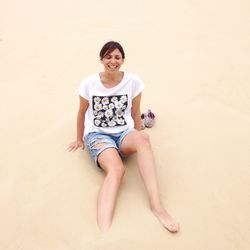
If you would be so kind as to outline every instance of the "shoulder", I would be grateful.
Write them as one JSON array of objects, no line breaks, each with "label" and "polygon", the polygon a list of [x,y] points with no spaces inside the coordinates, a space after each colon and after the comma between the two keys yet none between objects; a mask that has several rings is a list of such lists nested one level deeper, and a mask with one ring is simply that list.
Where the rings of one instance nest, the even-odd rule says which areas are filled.
[{"label": "shoulder", "polygon": [[129,72],[125,72],[126,76],[126,77],[129,83],[130,82],[133,86],[136,85],[144,85],[144,83],[140,77],[136,74]]},{"label": "shoulder", "polygon": [[137,74],[132,73],[128,72],[126,72],[126,77],[129,84],[127,85],[131,88],[132,98],[136,97],[138,94],[142,92],[145,87],[145,84],[144,83]]},{"label": "shoulder", "polygon": [[141,78],[136,74],[128,72],[125,72],[127,79],[133,86],[136,85],[143,85],[143,86],[145,85]]},{"label": "shoulder", "polygon": [[94,87],[95,87],[98,82],[98,74],[96,73],[97,74],[93,74],[86,77],[82,80],[79,87],[78,88],[78,94],[88,100],[88,99],[90,95],[90,89]]}]

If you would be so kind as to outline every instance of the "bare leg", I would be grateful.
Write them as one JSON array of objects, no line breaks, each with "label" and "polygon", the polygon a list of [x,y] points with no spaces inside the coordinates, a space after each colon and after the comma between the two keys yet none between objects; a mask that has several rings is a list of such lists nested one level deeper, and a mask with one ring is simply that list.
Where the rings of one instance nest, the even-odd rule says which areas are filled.
[{"label": "bare leg", "polygon": [[179,229],[179,225],[168,213],[163,207],[161,203],[158,184],[157,179],[156,167],[152,150],[150,142],[148,135],[143,132],[137,131],[133,131],[127,135],[124,139],[122,143],[121,149],[124,154],[128,155],[132,153],[137,152],[137,157],[139,169],[145,185],[149,198],[151,209],[154,214],[159,220],[163,226],[171,232],[177,232]]},{"label": "bare leg", "polygon": [[107,231],[111,225],[116,202],[117,196],[121,181],[125,171],[122,161],[116,149],[112,148],[108,148],[101,153],[98,158],[99,165],[105,170],[106,174],[104,181],[101,187],[98,195],[97,204],[97,222],[101,231]]}]

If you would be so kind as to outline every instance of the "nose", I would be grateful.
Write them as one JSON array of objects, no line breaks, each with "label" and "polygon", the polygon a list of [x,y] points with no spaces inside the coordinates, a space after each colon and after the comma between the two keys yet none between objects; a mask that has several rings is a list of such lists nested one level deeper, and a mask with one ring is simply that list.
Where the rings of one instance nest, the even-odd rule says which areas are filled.
[{"label": "nose", "polygon": [[115,63],[116,61],[116,60],[113,56],[110,61],[112,62],[110,63]]}]

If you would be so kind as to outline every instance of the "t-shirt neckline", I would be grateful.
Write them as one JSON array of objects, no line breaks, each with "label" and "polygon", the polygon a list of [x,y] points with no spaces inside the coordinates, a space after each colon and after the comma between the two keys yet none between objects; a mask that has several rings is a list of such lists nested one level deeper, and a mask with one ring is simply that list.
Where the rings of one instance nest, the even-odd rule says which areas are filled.
[{"label": "t-shirt neckline", "polygon": [[100,75],[100,73],[97,73],[98,81],[101,87],[108,90],[114,89],[118,87],[119,86],[121,86],[125,79],[126,72],[125,71],[121,71],[123,72],[123,76],[121,80],[118,84],[113,87],[105,87],[101,80]]}]

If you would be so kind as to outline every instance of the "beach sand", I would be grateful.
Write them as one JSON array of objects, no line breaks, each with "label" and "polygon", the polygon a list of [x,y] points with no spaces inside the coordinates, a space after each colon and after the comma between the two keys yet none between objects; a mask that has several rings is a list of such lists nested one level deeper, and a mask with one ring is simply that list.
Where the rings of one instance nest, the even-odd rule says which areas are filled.
[{"label": "beach sand", "polygon": [[[1,112],[0,135],[1,150],[0,165],[0,250],[128,250],[132,249],[153,250],[246,250],[250,248],[250,70],[250,5],[248,0],[230,1],[187,1],[181,0],[131,1],[118,2],[113,0],[101,1],[50,1],[13,0],[0,2],[0,106]],[[146,84],[142,102],[142,112],[150,108],[156,113],[156,123],[154,127],[145,131],[150,135],[156,159],[162,199],[166,209],[180,222],[181,228],[179,234],[172,234],[163,228],[151,213],[143,184],[137,169],[135,155],[124,161],[127,169],[121,188],[112,227],[107,233],[101,233],[96,223],[96,197],[104,176],[103,172],[97,169],[87,151],[67,152],[67,146],[76,137],[76,116],[78,108],[77,88],[85,76],[102,70],[98,55],[103,44],[110,40],[119,41],[125,49],[126,59],[123,70],[138,74]]]}]

